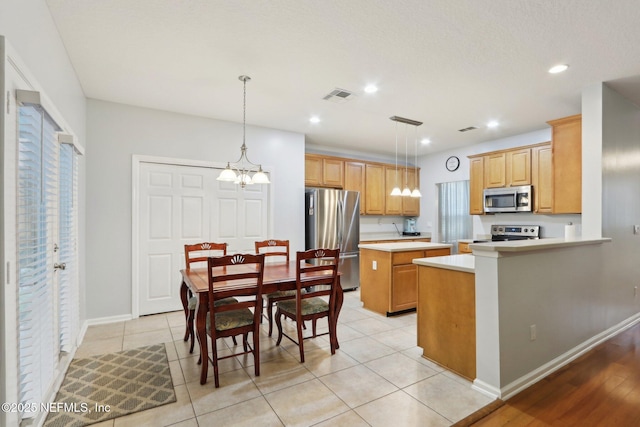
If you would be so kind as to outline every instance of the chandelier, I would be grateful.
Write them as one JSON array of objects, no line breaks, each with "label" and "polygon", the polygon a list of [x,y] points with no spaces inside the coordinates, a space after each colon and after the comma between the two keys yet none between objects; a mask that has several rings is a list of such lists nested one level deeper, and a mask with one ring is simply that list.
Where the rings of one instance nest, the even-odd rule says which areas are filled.
[{"label": "chandelier", "polygon": [[[421,194],[418,188],[417,175],[418,177],[417,168],[417,127],[423,124],[422,122],[397,116],[393,116],[389,118],[396,123],[396,137],[395,139],[396,151],[395,170],[396,168],[395,179],[395,185],[390,195],[393,196],[400,196],[421,197]],[[397,124],[398,122],[405,124],[405,187],[401,192],[398,182],[398,133]],[[415,127],[415,162],[414,167],[415,171],[414,176],[414,188],[412,192],[409,187],[408,176],[408,141],[406,126],[411,125]]]},{"label": "chandelier", "polygon": [[243,190],[246,185],[259,184],[270,184],[268,177],[263,171],[260,164],[256,164],[250,161],[247,156],[247,149],[245,141],[246,137],[246,83],[252,79],[248,76],[242,75],[238,77],[243,83],[243,134],[240,158],[235,162],[228,162],[226,167],[216,179],[220,181],[233,182],[240,185]]}]

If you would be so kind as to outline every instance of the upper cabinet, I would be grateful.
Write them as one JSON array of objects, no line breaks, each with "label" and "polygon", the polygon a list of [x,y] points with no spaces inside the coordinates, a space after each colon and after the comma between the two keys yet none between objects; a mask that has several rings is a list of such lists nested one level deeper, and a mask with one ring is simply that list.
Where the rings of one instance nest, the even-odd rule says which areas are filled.
[{"label": "upper cabinet", "polygon": [[344,161],[344,190],[355,191],[360,192],[360,214],[365,215],[365,171],[365,163],[354,161]]},{"label": "upper cabinet", "polygon": [[305,185],[308,186],[343,188],[344,184],[344,161],[336,158],[329,158],[325,156],[310,154],[305,155]]},{"label": "upper cabinet", "polygon": [[[313,187],[331,187],[360,192],[360,215],[395,215],[418,216],[420,212],[420,198],[416,198],[401,196],[390,196],[391,191],[396,184],[396,165],[375,162],[371,162],[314,154],[305,154],[305,185]],[[397,185],[403,188],[408,185],[413,191],[416,183],[419,187],[419,169],[413,168],[397,167]]]},{"label": "upper cabinet", "polygon": [[556,214],[581,213],[581,114],[548,122],[552,127],[552,142],[469,156],[470,164],[470,214],[484,214],[483,203],[483,189],[488,188],[533,185],[534,212]]},{"label": "upper cabinet", "polygon": [[552,128],[552,139],[551,143],[553,164],[553,213],[563,214],[568,213],[581,213],[582,177],[582,154],[581,131],[582,127],[581,114],[547,122]]}]

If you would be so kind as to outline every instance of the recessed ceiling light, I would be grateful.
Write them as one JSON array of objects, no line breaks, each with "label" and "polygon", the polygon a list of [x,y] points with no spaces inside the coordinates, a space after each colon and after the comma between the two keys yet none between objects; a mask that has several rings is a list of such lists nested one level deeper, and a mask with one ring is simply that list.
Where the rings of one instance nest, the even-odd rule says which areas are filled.
[{"label": "recessed ceiling light", "polygon": [[421,141],[421,144],[426,145],[430,144],[431,142],[431,140],[427,138],[423,138]]},{"label": "recessed ceiling light", "polygon": [[312,123],[319,123],[321,121],[319,117],[317,116],[313,116],[308,120]]},{"label": "recessed ceiling light", "polygon": [[374,93],[378,91],[378,87],[374,85],[369,85],[364,88],[364,89],[366,93]]},{"label": "recessed ceiling light", "polygon": [[565,64],[558,64],[560,65],[556,65],[549,69],[548,72],[554,74],[563,72],[567,70],[569,66]]},{"label": "recessed ceiling light", "polygon": [[487,127],[490,128],[495,128],[500,124],[496,121],[491,121],[487,123]]}]

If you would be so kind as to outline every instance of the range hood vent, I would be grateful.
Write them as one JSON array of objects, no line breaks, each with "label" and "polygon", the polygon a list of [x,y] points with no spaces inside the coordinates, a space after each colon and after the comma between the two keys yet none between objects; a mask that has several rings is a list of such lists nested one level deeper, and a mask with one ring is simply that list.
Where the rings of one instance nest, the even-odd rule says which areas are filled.
[{"label": "range hood vent", "polygon": [[458,130],[460,132],[465,132],[473,130],[475,130],[478,128],[474,126],[470,126],[470,127],[463,128]]},{"label": "range hood vent", "polygon": [[353,98],[354,97],[354,93],[350,91],[338,88],[337,88],[322,98],[326,100],[337,103],[343,103]]}]

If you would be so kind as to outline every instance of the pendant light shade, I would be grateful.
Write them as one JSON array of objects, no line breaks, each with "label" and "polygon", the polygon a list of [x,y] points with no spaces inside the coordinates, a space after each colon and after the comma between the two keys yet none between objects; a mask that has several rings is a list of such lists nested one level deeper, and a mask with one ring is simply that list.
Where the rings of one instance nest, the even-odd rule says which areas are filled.
[{"label": "pendant light shade", "polygon": [[[389,118],[396,122],[396,188],[395,186],[390,194],[394,196],[398,195],[417,198],[421,197],[421,194],[418,188],[417,155],[417,127],[423,124],[421,122],[397,116],[393,116]],[[408,179],[408,138],[405,132],[405,185],[403,190],[401,192],[398,186],[397,175],[397,149],[398,145],[397,128],[398,121],[415,127],[415,155],[413,191],[410,189]]]},{"label": "pendant light shade", "polygon": [[243,83],[243,136],[241,150],[241,155],[238,161],[233,163],[228,162],[226,167],[216,179],[219,181],[232,182],[239,185],[244,189],[246,185],[259,184],[270,184],[268,176],[264,173],[260,164],[253,163],[247,158],[246,135],[246,83],[252,79],[248,76],[242,75],[238,77]]}]

